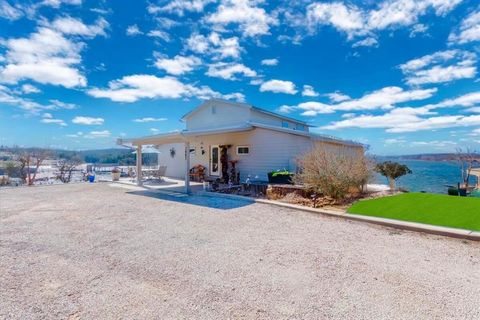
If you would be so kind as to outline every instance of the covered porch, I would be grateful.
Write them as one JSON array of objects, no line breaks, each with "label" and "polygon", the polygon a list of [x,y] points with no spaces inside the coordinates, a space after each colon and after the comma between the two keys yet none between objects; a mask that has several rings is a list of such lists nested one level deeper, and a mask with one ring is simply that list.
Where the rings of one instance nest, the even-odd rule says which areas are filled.
[{"label": "covered porch", "polygon": [[[253,130],[253,126],[244,126],[240,127],[232,127],[213,130],[182,131],[130,139],[118,139],[117,144],[136,149],[136,175],[134,183],[138,186],[143,186],[151,188],[166,189],[173,189],[187,193],[191,193],[203,188],[201,181],[193,181],[192,169],[199,166],[204,168],[204,178],[211,181],[224,177],[230,173],[225,171],[235,165],[235,161],[230,161],[230,167],[224,163],[224,161],[228,161],[227,150],[241,135],[242,142],[245,138],[244,133]],[[144,180],[142,157],[142,147],[149,145],[153,145],[160,149],[163,146],[168,146],[173,144],[178,144],[182,146],[176,155],[176,150],[172,151],[172,159],[168,159],[176,166],[182,165],[181,176],[177,176],[173,178],[166,175],[165,182],[161,181],[157,183],[151,184]],[[126,183],[133,183],[132,179]],[[164,164],[159,162],[159,167]],[[238,174],[234,178],[239,179]]]}]

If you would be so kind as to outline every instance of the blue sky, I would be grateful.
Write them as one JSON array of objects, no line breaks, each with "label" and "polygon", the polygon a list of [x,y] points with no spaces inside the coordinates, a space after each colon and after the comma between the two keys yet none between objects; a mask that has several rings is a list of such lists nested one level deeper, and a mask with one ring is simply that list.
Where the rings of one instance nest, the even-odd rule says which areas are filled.
[{"label": "blue sky", "polygon": [[241,101],[307,121],[315,126],[312,131],[368,143],[375,154],[399,154],[433,152],[452,152],[458,147],[480,149],[480,79],[478,75],[478,57],[480,53],[480,5],[474,0],[306,1],[271,2],[242,0],[108,1],[48,0],[35,2],[0,0],[0,144],[75,149],[114,147],[116,137],[150,135],[184,128],[179,118],[206,98],[215,97]]}]

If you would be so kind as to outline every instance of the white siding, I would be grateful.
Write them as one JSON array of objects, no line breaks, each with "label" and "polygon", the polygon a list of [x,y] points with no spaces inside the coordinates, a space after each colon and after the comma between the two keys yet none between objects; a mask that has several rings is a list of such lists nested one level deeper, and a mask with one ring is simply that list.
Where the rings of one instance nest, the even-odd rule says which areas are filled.
[{"label": "white siding", "polygon": [[296,126],[301,126],[301,130],[299,131],[303,131],[308,132],[308,126],[302,125],[296,122],[287,120],[288,119],[283,119],[273,115],[271,115],[252,109],[251,114],[251,121],[257,123],[264,124],[272,126],[284,127],[284,124],[288,125],[287,128],[296,130],[300,129]]},{"label": "white siding", "polygon": [[244,125],[249,120],[250,114],[250,109],[245,107],[229,104],[214,101],[205,105],[205,106],[199,109],[186,120],[186,129],[191,130],[210,129],[218,127],[225,127],[237,125]]},{"label": "white siding", "polygon": [[[232,147],[228,150],[229,160],[239,160],[237,167],[243,181],[249,175],[252,177],[258,176],[260,180],[267,180],[267,172],[274,170],[285,169],[295,171],[295,159],[300,155],[307,151],[311,146],[311,140],[307,137],[258,128],[251,131],[238,133],[223,134],[215,136],[207,136],[199,137],[191,144],[195,150],[195,155],[192,155],[191,161],[192,165],[200,164],[208,168],[209,167],[210,145],[224,145],[228,144]],[[251,152],[247,155],[236,155],[236,146],[249,146]],[[201,154],[202,146],[205,151],[203,155]]]},{"label": "white siding", "polygon": [[[158,162],[159,166],[167,166],[166,175],[168,177],[180,178],[184,179],[185,163],[185,147],[183,143],[176,143],[170,144],[161,145],[157,147],[161,153],[158,154]],[[170,151],[173,147],[175,150],[175,156],[172,158]]]},{"label": "white siding", "polygon": [[[254,179],[257,175],[259,180],[267,180],[267,174],[269,171],[286,169],[295,172],[296,170],[296,159],[309,150],[313,144],[312,140],[308,137],[265,129],[257,128],[250,131],[234,133],[228,133],[196,137],[192,137],[191,148],[195,150],[191,155],[191,167],[199,164],[205,166],[209,173],[210,145],[232,145],[228,150],[229,160],[238,160],[237,169],[241,175],[241,180],[245,180],[249,174]],[[159,165],[167,165],[167,176],[174,177],[183,178],[185,165],[184,152],[184,144],[169,144],[160,146]],[[345,146],[341,144],[317,141],[314,143],[324,144],[333,152],[337,149],[343,149]],[[251,149],[249,155],[236,155],[236,146],[247,146]],[[170,157],[170,150],[173,146],[176,150],[176,154],[174,158]],[[352,147],[352,150],[362,151],[362,148]]]}]

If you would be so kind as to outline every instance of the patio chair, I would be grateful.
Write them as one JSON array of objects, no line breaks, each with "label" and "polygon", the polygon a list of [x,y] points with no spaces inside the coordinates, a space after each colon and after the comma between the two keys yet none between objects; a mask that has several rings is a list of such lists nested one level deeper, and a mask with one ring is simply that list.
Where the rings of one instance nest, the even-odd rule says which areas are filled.
[{"label": "patio chair", "polygon": [[168,166],[159,166],[157,170],[153,173],[154,178],[159,179],[157,180],[162,180],[166,173],[167,167]]},{"label": "patio chair", "polygon": [[190,177],[191,181],[202,182],[204,181],[205,177],[205,172],[206,168],[204,166],[200,165],[197,165],[190,169]]}]

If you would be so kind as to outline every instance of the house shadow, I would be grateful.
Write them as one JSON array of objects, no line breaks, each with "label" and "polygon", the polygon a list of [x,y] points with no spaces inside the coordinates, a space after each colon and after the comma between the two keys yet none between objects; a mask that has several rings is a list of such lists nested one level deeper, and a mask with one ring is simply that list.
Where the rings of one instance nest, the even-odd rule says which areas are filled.
[{"label": "house shadow", "polygon": [[179,187],[178,191],[173,188],[166,190],[148,190],[132,191],[126,192],[129,194],[153,198],[161,200],[181,203],[210,208],[221,210],[228,210],[247,206],[253,204],[254,200],[242,199],[231,199],[219,197],[200,196],[200,195],[182,193],[183,188]]}]

